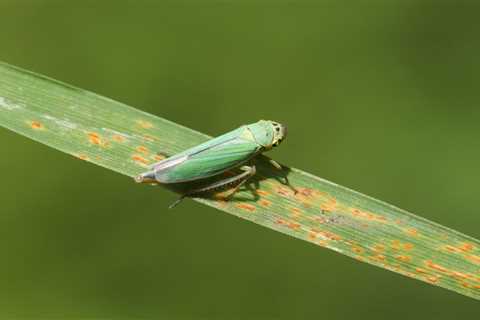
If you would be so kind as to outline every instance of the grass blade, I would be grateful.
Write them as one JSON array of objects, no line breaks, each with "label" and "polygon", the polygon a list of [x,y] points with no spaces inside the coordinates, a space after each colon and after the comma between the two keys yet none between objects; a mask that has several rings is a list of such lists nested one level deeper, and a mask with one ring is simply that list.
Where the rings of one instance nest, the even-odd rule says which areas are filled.
[{"label": "grass blade", "polygon": [[[237,216],[368,263],[475,298],[480,300],[480,241],[422,218],[390,205],[296,169],[288,169],[288,179],[300,190],[296,194],[282,182],[285,173],[280,173],[270,167],[264,158],[259,160],[259,199],[252,201],[250,193],[243,191],[235,196],[235,201],[226,202],[219,199],[197,199],[201,202]],[[80,89],[4,64],[0,64],[0,125],[42,143],[82,159],[131,177],[141,173],[148,165],[164,158],[156,153],[173,154],[207,140],[208,136],[163,119]]]}]

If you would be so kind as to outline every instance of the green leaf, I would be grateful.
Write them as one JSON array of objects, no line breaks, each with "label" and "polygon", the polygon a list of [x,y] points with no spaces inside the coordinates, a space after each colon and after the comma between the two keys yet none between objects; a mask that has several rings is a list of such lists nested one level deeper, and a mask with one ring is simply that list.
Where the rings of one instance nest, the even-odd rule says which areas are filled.
[{"label": "green leaf", "polygon": [[[377,266],[475,298],[480,300],[480,241],[422,218],[390,205],[294,168],[279,172],[266,163],[265,157],[258,160],[258,199],[254,199],[248,190],[237,193],[232,201],[224,201],[218,195],[209,199],[197,199],[198,201],[250,221]],[[205,141],[210,137],[166,120],[92,93],[4,64],[0,64],[0,125],[35,140],[84,160],[132,177],[144,171],[146,166],[164,158],[156,152],[170,155]],[[300,191],[295,192],[283,183],[286,171],[290,182]]]}]

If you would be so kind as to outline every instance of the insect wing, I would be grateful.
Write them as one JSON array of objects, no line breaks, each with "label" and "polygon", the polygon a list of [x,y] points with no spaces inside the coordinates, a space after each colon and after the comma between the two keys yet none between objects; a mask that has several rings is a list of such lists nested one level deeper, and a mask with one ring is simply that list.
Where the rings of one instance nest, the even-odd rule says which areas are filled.
[{"label": "insect wing", "polygon": [[255,156],[261,150],[261,146],[251,140],[238,136],[236,137],[230,137],[222,142],[214,143],[204,148],[198,148],[195,153],[185,154],[183,153],[176,156],[170,161],[161,162],[154,168],[156,180],[162,183],[173,183],[190,181],[209,177],[223,172],[229,169],[237,166]]}]

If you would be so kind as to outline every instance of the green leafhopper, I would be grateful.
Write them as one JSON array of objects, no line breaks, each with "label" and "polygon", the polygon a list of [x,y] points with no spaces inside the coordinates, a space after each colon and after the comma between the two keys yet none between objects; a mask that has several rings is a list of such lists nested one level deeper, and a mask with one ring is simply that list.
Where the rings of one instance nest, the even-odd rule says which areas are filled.
[{"label": "green leafhopper", "polygon": [[[287,134],[287,127],[274,121],[261,120],[255,123],[242,126],[234,130],[177,154],[152,165],[149,170],[135,177],[136,183],[149,183],[170,184],[194,181],[218,175],[232,169],[240,167],[243,172],[235,176],[223,179],[201,188],[195,189],[183,194],[179,200],[172,204],[170,208],[178,204],[184,197],[209,191],[232,185],[236,185],[232,195],[251,177],[256,173],[255,165],[248,163],[256,156],[277,146],[284,140]],[[281,165],[270,159],[273,166],[281,170]]]}]

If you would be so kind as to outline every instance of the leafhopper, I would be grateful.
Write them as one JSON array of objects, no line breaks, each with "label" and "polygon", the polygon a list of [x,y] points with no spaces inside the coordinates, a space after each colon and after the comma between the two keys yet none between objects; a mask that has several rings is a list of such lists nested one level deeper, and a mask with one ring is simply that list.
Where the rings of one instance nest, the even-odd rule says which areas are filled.
[{"label": "leafhopper", "polygon": [[[174,184],[195,181],[219,175],[231,169],[240,168],[242,173],[232,177],[221,179],[206,186],[187,191],[169,207],[174,207],[186,197],[223,188],[229,186],[236,186],[230,194],[231,197],[250,178],[256,174],[256,167],[250,161],[260,154],[277,146],[284,140],[287,134],[287,127],[274,121],[261,120],[255,123],[243,126],[156,163],[150,166],[149,170],[135,177],[136,183]],[[270,160],[271,164],[278,169],[283,169],[276,161]]]}]

